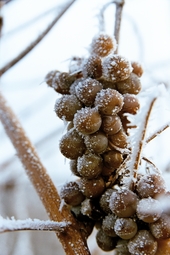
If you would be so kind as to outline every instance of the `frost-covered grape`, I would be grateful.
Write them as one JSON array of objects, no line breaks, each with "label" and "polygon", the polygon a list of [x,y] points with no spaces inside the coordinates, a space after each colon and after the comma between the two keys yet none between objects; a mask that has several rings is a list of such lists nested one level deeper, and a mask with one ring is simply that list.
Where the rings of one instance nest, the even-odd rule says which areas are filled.
[{"label": "frost-covered grape", "polygon": [[108,139],[104,133],[100,131],[99,131],[95,133],[87,136],[86,135],[84,139],[85,143],[85,144],[88,150],[97,154],[101,154],[102,153],[107,149],[108,145]]},{"label": "frost-covered grape", "polygon": [[127,146],[127,136],[125,132],[122,129],[117,133],[108,137],[109,143],[110,148],[113,148],[114,150],[115,146],[121,148],[126,148]]},{"label": "frost-covered grape", "polygon": [[110,36],[103,32],[100,33],[94,37],[90,46],[90,53],[93,54],[97,55],[101,57],[103,57],[107,56],[110,52],[115,50],[117,46],[115,39],[111,36]]},{"label": "frost-covered grape", "polygon": [[71,84],[75,81],[76,77],[74,76],[70,76],[70,74],[65,72],[57,72],[54,77],[53,79],[53,83],[52,86],[58,93],[63,94],[70,94],[70,92],[69,92]]},{"label": "frost-covered grape", "polygon": [[76,159],[80,156],[82,156],[86,148],[84,142],[84,140],[75,129],[72,129],[66,133],[62,138],[59,145],[61,153],[66,157],[70,159]]},{"label": "frost-covered grape", "polygon": [[102,62],[100,57],[96,55],[93,55],[91,56],[87,59],[84,61],[82,71],[84,79],[85,78],[92,77],[90,78],[96,79],[101,77],[102,75]]},{"label": "frost-covered grape", "polygon": [[116,169],[120,166],[123,161],[123,157],[121,153],[115,150],[110,150],[106,152],[103,155],[103,163],[107,166],[105,167]]},{"label": "frost-covered grape", "polygon": [[114,227],[115,232],[120,238],[125,239],[130,239],[134,237],[137,232],[137,225],[135,221],[133,219],[129,218],[117,218],[115,222]]},{"label": "frost-covered grape", "polygon": [[122,125],[120,117],[116,114],[117,115],[108,116],[104,116],[102,119],[102,123],[101,127],[104,132],[108,135],[113,135],[119,132],[122,127]]},{"label": "frost-covered grape", "polygon": [[77,160],[70,160],[70,169],[72,173],[76,176],[80,177],[80,175],[77,170]]},{"label": "frost-covered grape", "polygon": [[107,88],[109,89],[103,89],[99,92],[97,94],[95,101],[95,106],[98,107],[99,111],[102,115],[114,115],[120,111],[122,109],[123,105],[123,96],[117,91],[113,89]]},{"label": "frost-covered grape", "polygon": [[116,237],[117,235],[115,232],[114,227],[116,219],[116,216],[113,214],[108,214],[110,215],[106,215],[102,222],[102,229],[105,233],[105,234],[109,236]]},{"label": "frost-covered grape", "polygon": [[109,251],[113,250],[116,246],[117,242],[117,238],[108,236],[109,235],[106,235],[104,231],[100,229],[97,233],[96,238],[97,243],[100,248],[104,251]]},{"label": "frost-covered grape", "polygon": [[137,195],[129,189],[123,187],[118,190],[112,193],[112,194],[110,198],[110,202],[109,204],[111,211],[119,217],[129,217],[133,216],[136,211],[137,201]]},{"label": "frost-covered grape", "polygon": [[85,198],[81,191],[80,192],[79,186],[76,182],[70,181],[72,182],[69,182],[65,184],[64,185],[61,189],[60,194],[61,198],[64,199],[65,203],[66,203],[73,206],[79,205]]},{"label": "frost-covered grape", "polygon": [[115,255],[131,255],[131,254],[128,249],[127,244],[128,246],[128,240],[123,239],[119,239],[116,246],[116,247],[115,251],[114,249]]},{"label": "frost-covered grape", "polygon": [[95,201],[88,198],[86,198],[81,204],[81,211],[83,215],[87,216],[92,219],[96,221],[101,219],[102,215],[101,211],[99,207]]},{"label": "frost-covered grape", "polygon": [[107,79],[108,80],[116,82],[122,81],[128,78],[130,75],[132,71],[132,67],[129,61],[123,57],[119,55],[113,54],[109,54],[103,61],[102,67],[103,69],[103,77]]},{"label": "frost-covered grape", "polygon": [[157,174],[149,174],[151,175],[146,175],[140,178],[140,179],[137,184],[137,191],[140,197],[143,198],[151,197],[153,198],[158,195],[165,192],[165,182],[161,175]]},{"label": "frost-covered grape", "polygon": [[161,203],[158,201],[150,197],[139,200],[137,207],[137,214],[138,218],[145,222],[149,223],[157,221],[161,216],[162,212]]},{"label": "frost-covered grape", "polygon": [[81,102],[87,106],[90,106],[94,104],[95,99],[96,95],[103,87],[101,83],[96,80],[91,78],[88,78],[84,80],[79,82],[75,89],[76,93],[76,95]]},{"label": "frost-covered grape", "polygon": [[131,63],[133,70],[132,72],[134,73],[139,77],[141,77],[143,73],[143,69],[140,63],[136,62],[137,61],[132,61]]},{"label": "frost-covered grape", "polygon": [[84,154],[84,155],[78,158],[77,165],[77,170],[80,175],[80,176],[84,177],[88,179],[93,179],[97,177],[98,177],[102,170],[102,158],[99,156],[93,153],[87,153],[89,154]]},{"label": "frost-covered grape", "polygon": [[56,73],[60,73],[60,71],[56,70],[52,70],[54,71],[50,71],[45,77],[45,82],[46,82],[48,86],[52,87],[53,85],[53,80],[56,74]]},{"label": "frost-covered grape", "polygon": [[106,80],[103,76],[98,79],[98,80],[102,85],[104,90],[105,89],[109,88],[112,89],[116,89],[116,83],[114,81],[110,81]]},{"label": "frost-covered grape", "polygon": [[139,78],[136,74],[132,73],[131,73],[129,77],[126,79],[122,81],[117,82],[116,85],[118,91],[122,94],[127,94],[125,93],[134,94],[138,94],[141,90],[141,83]]},{"label": "frost-covered grape", "polygon": [[101,125],[102,121],[101,117],[97,109],[98,108],[93,108],[87,107],[82,109],[78,111],[77,112],[74,116],[74,118],[73,122],[75,127],[77,131],[85,135],[92,134],[98,131]]},{"label": "frost-covered grape", "polygon": [[72,121],[76,112],[82,108],[82,104],[77,98],[75,95],[64,95],[56,101],[54,109],[56,113],[59,118],[68,121]]},{"label": "frost-covered grape", "polygon": [[154,238],[149,231],[145,230],[141,230],[129,241],[128,246],[129,252],[133,255],[155,255],[157,250],[157,242]]},{"label": "frost-covered grape", "polygon": [[136,114],[140,107],[140,104],[136,96],[132,94],[125,94],[123,95],[124,97],[124,103],[122,108],[121,113],[125,113]]},{"label": "frost-covered grape", "polygon": [[79,183],[80,189],[84,195],[88,198],[94,198],[98,197],[104,192],[105,188],[105,183],[103,179],[104,178],[99,177],[98,178],[89,180],[85,178],[81,178]]},{"label": "frost-covered grape", "polygon": [[110,200],[110,198],[114,190],[109,188],[109,189],[106,190],[102,195],[99,201],[100,206],[105,213],[109,214],[113,213],[112,212],[109,206]]},{"label": "frost-covered grape", "polygon": [[83,79],[85,78],[78,78],[80,79],[76,79],[71,85],[69,90],[70,94],[75,95],[76,95],[76,88],[79,83],[85,80]]},{"label": "frost-covered grape", "polygon": [[150,230],[153,236],[157,239],[163,239],[170,238],[170,216],[164,213],[161,216],[156,222],[150,223]]}]

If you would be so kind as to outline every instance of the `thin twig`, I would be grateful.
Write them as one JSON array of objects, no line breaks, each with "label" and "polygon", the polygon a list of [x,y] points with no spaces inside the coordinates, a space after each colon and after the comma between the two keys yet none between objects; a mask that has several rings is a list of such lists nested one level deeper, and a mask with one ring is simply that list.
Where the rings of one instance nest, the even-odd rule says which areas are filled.
[{"label": "thin twig", "polygon": [[149,120],[149,116],[150,118],[151,111],[155,102],[157,98],[154,98],[151,102],[150,107],[149,105],[149,109],[146,116],[144,124],[144,127],[142,131],[141,138],[139,142],[139,145],[135,147],[136,152],[137,150],[137,155],[136,155],[134,164],[133,169],[133,174],[134,172],[133,176],[135,181],[137,177],[137,172],[140,162],[142,151],[144,143],[146,132],[147,127]]},{"label": "thin twig", "polygon": [[[116,0],[118,1],[114,1],[116,5],[115,21],[114,34],[115,38],[117,42],[117,46],[118,44],[119,45],[120,27],[121,25],[122,15],[123,7],[125,2],[124,0]],[[117,48],[115,52],[116,53],[118,53],[118,46],[117,47]]]},{"label": "thin twig", "polygon": [[5,219],[1,217],[0,218],[0,233],[17,231],[26,230],[45,231],[49,231],[64,232],[69,226],[69,222],[56,222],[48,220],[45,221],[37,219],[31,220],[33,219],[19,220],[15,220],[14,218],[10,219]]},{"label": "thin twig", "polygon": [[159,170],[154,163],[147,158],[146,157],[142,157],[142,159],[146,161],[148,163],[153,166],[153,167],[156,171],[159,175],[160,173],[160,171]]},{"label": "thin twig", "polygon": [[151,135],[147,138],[146,143],[148,143],[155,138],[169,127],[170,127],[170,124],[166,124],[165,126],[158,130],[153,134]]},{"label": "thin twig", "polygon": [[78,224],[71,214],[68,208],[64,204],[61,210],[59,210],[61,201],[58,193],[53,183],[46,170],[42,164],[39,158],[35,149],[26,135],[20,123],[10,107],[8,106],[6,101],[2,94],[0,94],[0,119],[4,127],[6,132],[11,140],[23,165],[25,168],[27,174],[35,188],[51,220],[59,222],[66,221],[71,223],[70,227],[68,228],[66,233],[63,234],[58,232],[56,233],[63,246],[64,249],[67,255],[89,255],[90,253],[87,246],[85,238],[82,237],[81,230],[83,230],[83,225]]},{"label": "thin twig", "polygon": [[57,15],[47,28],[38,36],[36,40],[35,40],[24,50],[16,57],[8,63],[3,67],[0,70],[0,76],[1,76],[12,67],[17,63],[24,57],[40,42],[48,33],[56,23],[69,8],[76,0],[72,0],[69,4],[66,5],[58,15],[57,13]]}]

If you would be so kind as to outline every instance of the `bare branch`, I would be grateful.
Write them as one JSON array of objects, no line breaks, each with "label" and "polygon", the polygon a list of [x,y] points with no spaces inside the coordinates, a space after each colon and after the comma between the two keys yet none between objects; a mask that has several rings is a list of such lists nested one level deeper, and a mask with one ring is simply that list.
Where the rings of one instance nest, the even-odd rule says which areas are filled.
[{"label": "bare branch", "polygon": [[155,133],[151,135],[147,138],[146,143],[149,143],[151,141],[164,131],[169,127],[170,127],[170,124],[167,124],[161,128],[155,132]]},{"label": "bare branch", "polygon": [[[120,28],[121,24],[122,16],[123,7],[125,2],[124,0],[117,0],[116,2],[115,0],[116,7],[115,20],[114,35],[117,42],[117,46],[118,44],[119,46],[119,42]],[[118,46],[117,47],[117,48],[115,52],[116,53],[118,53]]]},{"label": "bare branch", "polygon": [[51,220],[60,222],[65,221],[72,223],[64,235],[58,232],[56,233],[63,246],[64,249],[67,255],[89,255],[90,253],[87,247],[86,240],[87,236],[83,239],[81,230],[85,228],[76,221],[70,212],[66,205],[63,205],[61,210],[59,210],[61,201],[58,193],[52,181],[41,162],[39,158],[35,149],[26,135],[20,123],[10,107],[8,106],[6,101],[0,93],[0,119],[10,139],[17,151],[18,156],[22,163],[25,168],[27,174],[35,188]]},{"label": "bare branch", "polygon": [[38,36],[36,40],[35,40],[24,50],[16,57],[8,63],[3,67],[0,70],[0,76],[1,76],[17,63],[24,57],[40,42],[48,33],[56,23],[69,8],[76,0],[73,0],[63,8],[61,12],[60,12],[43,32],[43,33]]}]

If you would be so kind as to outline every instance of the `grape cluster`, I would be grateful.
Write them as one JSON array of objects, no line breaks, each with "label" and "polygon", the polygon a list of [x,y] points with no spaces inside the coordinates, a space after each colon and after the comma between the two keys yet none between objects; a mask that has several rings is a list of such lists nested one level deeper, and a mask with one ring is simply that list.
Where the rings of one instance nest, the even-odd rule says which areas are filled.
[{"label": "grape cluster", "polygon": [[70,159],[70,170],[77,178],[77,180],[66,183],[62,188],[60,193],[61,197],[69,207],[74,216],[79,220],[87,223],[88,227],[88,233],[90,234],[94,226],[98,229],[96,237],[97,243],[100,248],[105,251],[115,250],[117,255],[124,255],[128,254],[137,255],[152,255],[156,254],[158,248],[159,240],[170,238],[170,210],[161,202],[170,198],[170,194],[166,191],[164,181],[160,175],[154,173],[147,175],[139,176],[136,187],[132,190],[121,184],[119,178],[116,178],[116,173],[127,157],[130,150],[127,140],[129,135],[128,130],[130,122],[127,117],[127,113],[135,115],[139,111],[140,105],[137,96],[141,89],[141,85],[140,78],[143,72],[141,65],[137,62],[129,61],[125,58],[119,55],[114,53],[117,45],[115,39],[104,33],[100,33],[93,38],[89,48],[89,56],[85,58],[74,57],[71,61],[68,72],[53,71],[47,74],[46,79],[46,83],[62,96],[56,102],[54,108],[57,116],[64,121],[68,122],[67,131],[65,135],[61,138],[59,147],[61,152],[66,158]]}]

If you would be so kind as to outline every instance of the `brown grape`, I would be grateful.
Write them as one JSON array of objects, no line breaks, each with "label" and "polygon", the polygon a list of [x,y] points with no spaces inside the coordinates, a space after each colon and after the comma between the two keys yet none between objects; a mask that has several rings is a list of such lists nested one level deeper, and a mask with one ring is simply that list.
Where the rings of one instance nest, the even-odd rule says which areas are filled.
[{"label": "brown grape", "polygon": [[97,154],[101,154],[102,153],[107,149],[108,145],[108,139],[104,133],[100,131],[99,131],[95,133],[87,136],[86,135],[84,139],[85,143],[85,144],[88,150]]},{"label": "brown grape", "polygon": [[163,239],[157,240],[158,246],[157,251],[155,255],[169,255],[170,253],[170,238],[168,239]]},{"label": "brown grape", "polygon": [[112,51],[116,49],[117,45],[115,39],[112,37],[103,32],[100,33],[94,37],[90,46],[90,52],[91,54],[95,54],[101,57],[105,57],[106,56]]},{"label": "brown grape", "polygon": [[77,111],[78,112],[74,115],[74,119],[73,122],[75,127],[77,131],[85,135],[91,134],[94,133],[99,130],[100,126],[101,126],[102,120],[100,115],[97,109],[95,108],[91,108],[85,107],[87,108],[82,108],[81,110]]},{"label": "brown grape", "polygon": [[137,61],[132,61],[131,63],[133,70],[132,72],[134,73],[139,77],[141,77],[143,73],[143,69],[140,63],[136,62]]},{"label": "brown grape", "polygon": [[122,81],[128,78],[130,75],[132,71],[132,67],[129,61],[127,60],[123,57],[119,55],[113,54],[109,54],[103,61],[102,67],[103,69],[103,77],[107,79],[108,80],[116,82]]},{"label": "brown grape", "polygon": [[113,81],[109,81],[104,78],[105,77],[101,77],[97,80],[102,84],[103,88],[103,89],[107,89],[108,88],[112,89],[116,89],[116,83]]},{"label": "brown grape", "polygon": [[54,109],[56,113],[59,118],[68,121],[72,121],[76,112],[82,108],[82,104],[77,98],[75,95],[64,95],[56,101]]},{"label": "brown grape", "polygon": [[114,213],[119,217],[129,217],[133,216],[136,211],[137,201],[137,195],[133,192],[132,191],[128,189],[123,187],[118,190],[112,193],[111,198],[110,196],[110,201],[109,205],[112,212]]},{"label": "brown grape", "polygon": [[117,82],[116,85],[118,91],[122,94],[127,94],[125,93],[134,94],[138,94],[141,90],[141,83],[139,78],[136,74],[132,73],[131,73],[129,77],[126,79],[122,81]]},{"label": "brown grape", "polygon": [[161,216],[156,222],[150,223],[150,230],[153,236],[157,239],[163,239],[170,238],[170,216],[164,213]]},{"label": "brown grape", "polygon": [[54,71],[50,71],[45,77],[45,82],[46,82],[48,86],[53,87],[53,80],[56,74],[61,72],[57,71],[58,70],[52,70]]},{"label": "brown grape", "polygon": [[78,171],[77,170],[77,160],[70,160],[70,169],[72,173],[76,176],[80,177],[80,175]]},{"label": "brown grape", "polygon": [[98,177],[102,170],[102,159],[101,157],[97,155],[92,153],[87,153],[89,154],[84,154],[84,155],[78,158],[77,165],[77,170],[80,175],[80,176],[84,177],[88,179],[93,179],[97,177]]},{"label": "brown grape", "polygon": [[122,127],[122,125],[120,117],[117,115],[113,115],[111,116],[104,116],[102,119],[102,123],[101,127],[104,132],[108,135],[113,135],[119,132]]},{"label": "brown grape", "polygon": [[106,152],[103,154],[103,161],[106,166],[106,167],[116,169],[120,166],[123,161],[123,157],[121,153],[115,150],[111,150]]},{"label": "brown grape", "polygon": [[149,231],[145,230],[141,230],[129,241],[128,246],[129,252],[133,255],[155,255],[157,250],[157,243],[156,241]]},{"label": "brown grape", "polygon": [[101,84],[96,80],[91,78],[88,78],[84,80],[80,82],[79,82],[75,89],[76,93],[76,95],[81,102],[87,106],[90,106],[94,104],[95,98],[98,92],[103,88]]},{"label": "brown grape", "polygon": [[144,198],[139,201],[137,207],[137,214],[138,218],[145,222],[151,223],[156,221],[161,217],[162,211],[160,202],[150,197],[148,198]]},{"label": "brown grape", "polygon": [[79,185],[75,182],[72,181],[67,183],[61,188],[60,195],[63,200],[64,198],[65,203],[66,203],[73,206],[79,205],[85,198],[81,191],[80,192]]},{"label": "brown grape", "polygon": [[123,96],[117,91],[113,89],[107,88],[109,89],[103,89],[99,92],[97,94],[95,101],[95,106],[98,107],[99,110],[101,114],[106,115],[114,115],[120,111],[122,109],[123,105]]},{"label": "brown grape", "polygon": [[110,148],[113,148],[114,150],[115,146],[121,148],[126,148],[127,146],[127,136],[125,132],[122,129],[117,133],[108,137],[109,143]]},{"label": "brown grape", "polygon": [[105,213],[109,214],[113,213],[112,212],[109,206],[110,198],[112,194],[114,191],[113,189],[107,189],[102,195],[99,201],[100,206]]},{"label": "brown grape", "polygon": [[95,55],[90,56],[88,59],[87,59],[84,61],[82,71],[84,79],[85,78],[92,77],[90,78],[96,79],[101,77],[102,75],[102,62],[100,57]]},{"label": "brown grape", "polygon": [[70,76],[70,74],[65,72],[57,72],[54,77],[53,80],[53,84],[52,86],[58,93],[63,94],[70,94],[70,92],[69,92],[71,84],[75,81],[76,77],[74,76]]},{"label": "brown grape", "polygon": [[111,237],[107,235],[106,235],[104,231],[100,229],[97,233],[96,238],[97,243],[100,248],[104,251],[109,251],[113,250],[116,246],[117,242],[117,238]]},{"label": "brown grape", "polygon": [[98,197],[104,192],[105,188],[105,184],[104,180],[100,177],[97,177],[99,178],[89,180],[85,178],[81,178],[79,183],[80,187],[80,189],[84,195],[88,198],[94,198]]},{"label": "brown grape", "polygon": [[146,175],[140,178],[140,179],[137,184],[137,191],[140,197],[143,198],[151,197],[154,198],[155,196],[165,192],[165,183],[161,175],[157,174],[149,174],[151,175]]},{"label": "brown grape", "polygon": [[88,198],[86,198],[81,204],[81,211],[83,215],[87,216],[92,219],[96,221],[99,220],[101,220],[99,219],[103,216],[102,215],[101,211],[99,207],[95,202],[95,201]]},{"label": "brown grape", "polygon": [[121,113],[125,113],[136,114],[140,107],[140,104],[136,96],[132,94],[125,94],[123,95],[124,99],[124,103],[122,108]]},{"label": "brown grape", "polygon": [[66,133],[62,138],[60,142],[60,150],[62,154],[66,157],[70,159],[76,159],[80,156],[82,156],[86,148],[84,142],[83,138],[81,137],[75,129],[72,129]]},{"label": "brown grape", "polygon": [[108,214],[110,215],[106,215],[102,222],[102,229],[105,233],[105,234],[109,236],[116,237],[117,235],[115,232],[114,227],[116,219],[116,216],[113,214]]},{"label": "brown grape", "polygon": [[114,230],[117,235],[123,239],[130,239],[134,237],[137,232],[137,225],[135,221],[133,219],[129,218],[117,218],[114,225]]},{"label": "brown grape", "polygon": [[131,255],[131,254],[128,249],[127,244],[128,246],[128,240],[123,239],[119,239],[116,246],[116,247],[115,251],[114,249],[115,255]]}]

